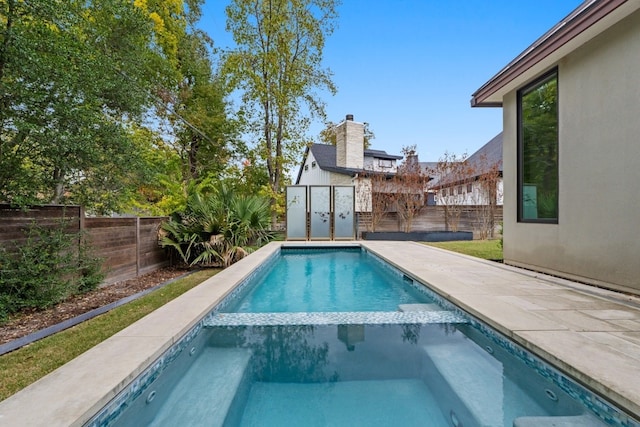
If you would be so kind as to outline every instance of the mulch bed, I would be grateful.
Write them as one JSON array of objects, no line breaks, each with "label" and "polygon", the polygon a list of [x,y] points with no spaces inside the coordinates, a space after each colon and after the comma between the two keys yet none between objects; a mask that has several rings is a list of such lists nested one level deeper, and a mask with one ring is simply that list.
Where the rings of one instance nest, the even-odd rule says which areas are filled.
[{"label": "mulch bed", "polygon": [[187,270],[171,267],[167,267],[139,277],[116,283],[94,290],[82,295],[74,296],[55,306],[44,310],[30,310],[22,312],[15,316],[7,323],[0,327],[0,344],[6,343],[75,317],[95,309],[101,307],[155,286],[185,274]]}]

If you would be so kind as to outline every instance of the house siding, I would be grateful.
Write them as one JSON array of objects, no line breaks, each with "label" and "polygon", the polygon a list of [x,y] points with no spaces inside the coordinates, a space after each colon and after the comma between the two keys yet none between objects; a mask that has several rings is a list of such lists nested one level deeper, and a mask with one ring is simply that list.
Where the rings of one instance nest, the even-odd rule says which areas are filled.
[{"label": "house siding", "polygon": [[[490,201],[486,189],[485,191],[477,181],[472,183],[472,192],[467,192],[467,183],[450,187],[445,187],[439,191],[436,197],[436,203],[439,205],[462,205],[467,206],[484,205],[488,205]],[[504,202],[503,179],[499,177],[496,182],[496,198],[495,202],[498,206],[503,205]],[[444,189],[449,196],[441,196]],[[462,195],[458,191],[460,186],[462,186]],[[454,196],[450,196],[452,189],[454,190]]]},{"label": "house siding", "polygon": [[[331,185],[331,173],[320,168],[312,152],[309,151],[304,164],[303,164],[298,185]],[[312,165],[315,163],[315,167]]]},{"label": "house siding", "polygon": [[[365,156],[363,169],[369,171],[390,173],[397,174],[397,161],[394,159],[383,159],[373,156]],[[385,162],[389,162],[392,166],[386,167],[381,166],[381,161]]]},{"label": "house siding", "polygon": [[516,95],[513,91],[503,98],[504,114],[504,254],[505,262],[612,288],[640,293],[640,264],[637,259],[640,248],[640,201],[633,189],[640,180],[640,145],[638,141],[640,131],[640,55],[629,53],[640,52],[640,12],[636,11],[613,27],[558,62],[559,124],[559,209],[558,224],[517,223],[517,138]]}]

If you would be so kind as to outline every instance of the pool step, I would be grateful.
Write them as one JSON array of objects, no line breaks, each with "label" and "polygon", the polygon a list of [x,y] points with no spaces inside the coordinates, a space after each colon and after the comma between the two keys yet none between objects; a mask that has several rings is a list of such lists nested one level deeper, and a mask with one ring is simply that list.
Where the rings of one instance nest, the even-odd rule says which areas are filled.
[{"label": "pool step", "polygon": [[443,323],[468,323],[467,319],[460,315],[450,311],[423,311],[371,312],[328,312],[294,313],[218,313],[211,315],[205,319],[204,326],[212,327],[219,326],[270,326],[293,325],[337,325],[360,324],[420,324]]},{"label": "pool step", "polygon": [[513,423],[513,427],[604,427],[607,425],[595,416],[588,414],[573,416],[534,417],[520,417],[515,419]]},{"label": "pool step", "polygon": [[[250,350],[245,349],[208,347],[195,359],[192,366],[185,375],[171,390],[169,395],[159,408],[158,412],[150,426],[206,425],[211,426],[222,426],[237,390],[240,385],[251,356]],[[160,395],[156,399],[161,400]]]},{"label": "pool step", "polygon": [[[503,418],[503,378],[501,365],[494,359],[481,349],[458,340],[450,342],[434,343],[422,347],[427,354],[440,375],[466,408],[478,424],[482,426],[505,426]],[[492,389],[492,394],[486,391]]]},{"label": "pool step", "polygon": [[445,426],[449,425],[437,404],[436,398],[424,383],[417,379],[392,379],[388,380],[344,381],[324,383],[292,383],[258,382],[254,383],[245,407],[241,425],[248,426]]},{"label": "pool step", "polygon": [[437,304],[433,303],[420,303],[416,304],[402,304],[398,305],[398,310],[402,312],[428,311],[442,311],[442,307]]}]

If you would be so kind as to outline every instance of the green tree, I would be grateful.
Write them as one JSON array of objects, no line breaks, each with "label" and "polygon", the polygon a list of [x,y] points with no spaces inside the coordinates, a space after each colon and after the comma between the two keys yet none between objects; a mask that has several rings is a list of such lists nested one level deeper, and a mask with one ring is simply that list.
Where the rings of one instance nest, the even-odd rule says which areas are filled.
[{"label": "green tree", "polygon": [[186,200],[186,190],[196,184],[209,180],[219,180],[230,163],[238,147],[238,137],[239,121],[230,117],[226,86],[214,68],[211,60],[213,43],[209,36],[195,26],[200,18],[203,0],[138,0],[137,4],[154,23],[154,35],[176,78],[171,84],[163,86],[159,92],[161,102],[156,111],[169,124],[169,128],[164,130],[171,136],[168,144],[174,149],[181,161],[182,171],[182,188],[185,192],[181,197]]},{"label": "green tree", "polygon": [[99,206],[99,211],[115,209],[117,202],[112,198],[119,193],[118,177],[127,171],[138,167],[136,152],[125,126],[127,121],[139,116],[148,105],[148,91],[152,87],[147,65],[155,60],[151,46],[149,21],[130,2],[118,0],[87,2],[79,0],[42,0],[37,2],[13,0],[3,0],[0,4],[0,161],[0,199],[16,204],[73,202]]},{"label": "green tree", "polygon": [[238,137],[238,122],[229,117],[228,106],[224,84],[220,78],[212,72],[212,64],[208,57],[209,53],[207,46],[209,42],[204,34],[197,31],[183,35],[181,40],[180,63],[178,70],[182,77],[175,91],[176,95],[173,101],[174,109],[179,115],[171,115],[170,120],[173,125],[176,138],[173,145],[182,159],[184,168],[183,177],[184,181],[198,180],[207,176],[220,179],[234,153]]},{"label": "green tree", "polygon": [[186,207],[186,192],[183,180],[181,159],[174,149],[156,132],[146,127],[140,126],[131,126],[132,138],[141,159],[139,168],[131,171],[127,181],[122,182],[126,191],[122,195],[122,212],[140,215],[149,215],[166,216],[175,211],[182,210]]},{"label": "green tree", "polygon": [[[243,99],[250,127],[257,137],[257,150],[261,158],[265,160],[269,178],[269,192],[272,208],[277,204],[278,196],[282,191],[286,168],[295,161],[305,143],[303,136],[308,127],[310,117],[316,116],[324,118],[324,104],[313,90],[327,89],[334,94],[336,90],[329,70],[322,68],[321,64],[325,38],[334,31],[337,0],[233,0],[227,8],[227,29],[231,32],[238,49],[226,56],[226,69],[231,87],[243,89]],[[272,214],[272,226],[276,220],[276,215]]]}]

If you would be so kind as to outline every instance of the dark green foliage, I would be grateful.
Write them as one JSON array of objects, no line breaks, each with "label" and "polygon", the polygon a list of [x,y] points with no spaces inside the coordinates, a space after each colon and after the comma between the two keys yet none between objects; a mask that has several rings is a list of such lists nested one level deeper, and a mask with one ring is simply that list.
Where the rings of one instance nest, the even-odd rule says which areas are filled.
[{"label": "dark green foliage", "polygon": [[163,224],[162,229],[165,234],[161,240],[161,246],[172,248],[186,264],[217,265],[228,266],[250,253],[253,247],[262,245],[272,239],[272,235],[268,229],[270,218],[269,200],[253,195],[248,196],[240,195],[222,184],[220,187],[207,194],[197,192],[189,197],[185,211],[174,214],[171,219]]},{"label": "dark green foliage", "polygon": [[523,92],[521,96],[522,121],[521,125],[522,139],[521,155],[522,185],[535,188],[536,200],[532,201],[525,200],[528,194],[523,194],[523,202],[534,204],[536,209],[535,218],[548,219],[557,219],[558,211],[558,181],[559,177],[558,166],[558,105],[557,76],[554,74],[527,92]]},{"label": "dark green foliage", "polygon": [[69,233],[62,222],[58,227],[47,228],[33,224],[25,232],[27,240],[10,249],[4,248],[0,249],[0,323],[13,313],[29,308],[42,309],[58,303],[70,295],[95,289],[105,276],[101,271],[101,259],[92,256],[89,245],[79,232]]}]

